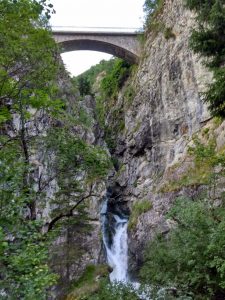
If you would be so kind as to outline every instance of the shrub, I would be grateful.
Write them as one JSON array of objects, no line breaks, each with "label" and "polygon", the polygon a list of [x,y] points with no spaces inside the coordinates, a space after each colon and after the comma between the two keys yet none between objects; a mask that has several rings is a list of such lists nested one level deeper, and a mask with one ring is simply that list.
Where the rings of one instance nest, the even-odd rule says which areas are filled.
[{"label": "shrub", "polygon": [[[201,174],[201,170],[206,170],[206,177],[204,194],[196,199],[182,198],[177,199],[173,207],[167,215],[167,218],[172,219],[176,225],[167,236],[160,234],[150,243],[146,251],[144,265],[141,271],[141,275],[146,283],[151,282],[152,285],[164,287],[174,286],[184,295],[190,296],[194,299],[223,299],[225,296],[225,256],[224,252],[225,244],[225,196],[223,190],[223,186],[225,174],[225,153],[223,148],[219,153],[216,150],[216,143],[212,140],[206,145],[202,144],[197,137],[194,141],[194,146],[189,148],[189,153],[194,157],[196,169],[196,173]],[[193,180],[190,171],[186,178],[190,177],[189,181]]]},{"label": "shrub", "polygon": [[101,83],[101,90],[106,97],[114,97],[118,95],[119,90],[123,85],[126,80],[129,76],[131,69],[131,65],[125,61],[121,59],[116,59],[111,71],[106,74]]},{"label": "shrub", "polygon": [[166,27],[164,31],[164,35],[165,39],[175,38],[175,34],[173,32],[171,27]]},{"label": "shrub", "polygon": [[101,282],[99,290],[88,298],[86,299],[91,300],[136,300],[140,299],[137,294],[132,285],[120,283],[111,284],[107,281],[105,280]]},{"label": "shrub", "polygon": [[164,0],[145,0],[144,6],[145,18],[145,26],[148,27],[151,25],[152,20],[159,14],[162,9],[164,2]]},{"label": "shrub", "polygon": [[167,237],[160,235],[148,246],[145,255],[145,262],[141,271],[141,275],[145,282],[161,286],[174,286],[185,295],[194,294],[194,299],[212,299],[215,295],[225,296],[225,256],[223,250],[225,246],[225,207],[212,207],[207,201],[199,199],[196,201],[181,198],[177,200],[173,208],[167,216],[175,221],[177,225],[175,229],[170,232]]}]

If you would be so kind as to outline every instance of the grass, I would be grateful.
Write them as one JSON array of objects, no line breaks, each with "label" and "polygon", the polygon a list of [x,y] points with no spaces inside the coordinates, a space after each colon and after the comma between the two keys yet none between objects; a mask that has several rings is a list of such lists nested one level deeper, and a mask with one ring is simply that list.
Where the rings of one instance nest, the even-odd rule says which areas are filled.
[{"label": "grass", "polygon": [[[189,147],[188,153],[192,156],[194,166],[188,168],[183,175],[179,178],[175,180],[169,180],[157,191],[163,193],[179,191],[184,187],[197,187],[201,185],[205,185],[210,186],[215,182],[216,178],[222,175],[224,171],[223,170],[225,163],[225,152],[224,148],[217,150],[216,148],[215,137],[209,141],[209,128],[207,127],[202,130],[201,134],[206,137],[207,144],[202,143],[198,137],[194,141],[195,147]],[[181,164],[177,164],[172,167],[170,171],[172,176],[176,169],[179,169],[180,165]]]},{"label": "grass", "polygon": [[180,179],[172,181],[170,181],[164,185],[160,188],[159,192],[164,193],[171,192],[175,192],[180,190],[184,187],[197,187],[201,185],[208,185],[210,182],[210,178],[211,170],[209,166],[205,164],[204,166],[204,164],[199,168],[190,168],[187,172],[187,174],[184,174]]},{"label": "grass", "polygon": [[156,20],[161,13],[162,13],[165,0],[156,0],[154,4],[152,3],[153,1],[146,0],[144,5],[144,9],[146,13],[146,17],[145,26],[147,29],[148,30],[152,30],[154,26],[153,23],[157,23]]},{"label": "grass", "polygon": [[125,89],[124,95],[124,99],[126,107],[129,108],[131,105],[135,96],[135,90],[131,85],[127,85]]},{"label": "grass", "polygon": [[128,229],[134,229],[136,227],[138,219],[139,216],[148,211],[152,209],[152,204],[149,200],[145,199],[144,200],[136,202],[133,206],[131,212],[131,214],[129,218]]},{"label": "grass", "polygon": [[73,283],[71,289],[71,293],[65,297],[65,300],[79,300],[88,299],[89,295],[93,294],[93,293],[97,292],[100,287],[100,278],[102,278],[108,275],[108,266],[106,265],[89,265],[85,270],[79,279]]}]

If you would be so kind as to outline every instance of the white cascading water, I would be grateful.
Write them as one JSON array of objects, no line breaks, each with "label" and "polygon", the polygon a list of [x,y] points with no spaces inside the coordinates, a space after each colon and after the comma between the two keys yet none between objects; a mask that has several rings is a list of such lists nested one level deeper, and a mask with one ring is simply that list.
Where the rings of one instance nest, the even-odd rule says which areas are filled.
[{"label": "white cascading water", "polygon": [[107,216],[108,210],[108,200],[106,199],[103,204],[100,214],[101,214],[101,218],[103,238],[103,241],[106,251],[108,265],[114,270],[110,273],[110,280],[112,283],[121,282],[125,284],[128,284],[141,300],[150,300],[149,294],[150,290],[150,287],[146,286],[146,291],[139,290],[140,286],[139,282],[133,282],[129,281],[128,274],[128,238],[127,231],[128,219],[125,217],[121,217],[115,214],[112,215],[114,219],[113,224],[114,233],[110,241],[109,238],[109,221]]},{"label": "white cascading water", "polygon": [[103,205],[101,212],[102,219],[103,235],[103,240],[106,251],[108,264],[113,270],[110,275],[110,282],[128,282],[128,256],[127,233],[127,224],[128,220],[117,215],[113,214],[115,224],[114,226],[115,234],[113,235],[111,245],[108,241],[106,237],[107,232],[106,227],[107,217],[106,217],[108,201],[106,200]]}]

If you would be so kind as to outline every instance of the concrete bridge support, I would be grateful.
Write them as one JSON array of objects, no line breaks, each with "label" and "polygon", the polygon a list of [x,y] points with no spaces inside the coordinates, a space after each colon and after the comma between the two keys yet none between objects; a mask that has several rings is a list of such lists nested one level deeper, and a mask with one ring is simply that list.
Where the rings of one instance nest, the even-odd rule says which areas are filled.
[{"label": "concrete bridge support", "polygon": [[78,50],[90,50],[104,52],[126,60],[131,63],[137,63],[140,55],[140,43],[138,37],[139,33],[123,32],[92,32],[82,31],[78,32],[74,31],[53,31],[53,35],[56,42],[62,46],[62,52],[66,52]]}]

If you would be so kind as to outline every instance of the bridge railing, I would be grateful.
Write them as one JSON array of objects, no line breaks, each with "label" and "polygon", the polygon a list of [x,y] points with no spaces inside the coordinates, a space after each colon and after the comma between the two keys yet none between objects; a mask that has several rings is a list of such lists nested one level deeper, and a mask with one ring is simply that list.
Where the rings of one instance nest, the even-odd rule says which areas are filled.
[{"label": "bridge railing", "polygon": [[113,32],[117,33],[122,32],[126,32],[130,33],[141,32],[142,30],[142,28],[120,27],[100,27],[76,26],[51,26],[53,32],[63,31],[68,32],[66,31],[75,32],[97,32]]}]

